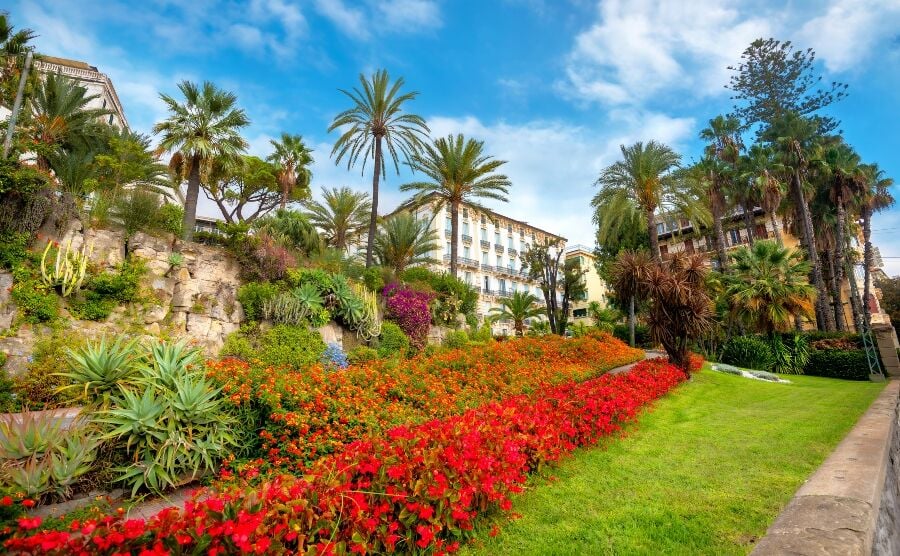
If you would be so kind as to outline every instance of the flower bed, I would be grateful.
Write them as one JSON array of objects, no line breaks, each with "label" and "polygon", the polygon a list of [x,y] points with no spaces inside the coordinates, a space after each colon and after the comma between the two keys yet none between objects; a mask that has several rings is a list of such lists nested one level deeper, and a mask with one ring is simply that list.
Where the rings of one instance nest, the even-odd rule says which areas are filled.
[{"label": "flower bed", "polygon": [[413,427],[397,427],[380,436],[351,443],[339,454],[319,460],[301,477],[282,475],[255,488],[235,486],[179,509],[168,509],[147,521],[112,518],[73,524],[71,532],[38,532],[40,518],[19,520],[19,529],[3,544],[10,552],[26,554],[73,554],[300,553],[330,554],[431,551],[438,553],[455,551],[471,530],[476,517],[493,508],[510,509],[510,495],[520,490],[527,473],[614,432],[637,415],[641,407],[665,394],[685,377],[682,371],[662,360],[640,362],[630,373],[544,387],[530,395],[519,395],[441,420],[435,420]]},{"label": "flower bed", "polygon": [[235,404],[253,408],[261,427],[266,460],[276,465],[304,466],[365,436],[377,435],[394,426],[445,418],[485,404],[564,382],[585,380],[610,369],[639,359],[643,354],[607,334],[566,340],[555,336],[532,338],[444,352],[430,357],[420,356],[407,361],[378,360],[336,371],[315,367],[310,370],[271,369],[231,359],[209,364],[209,369]]}]

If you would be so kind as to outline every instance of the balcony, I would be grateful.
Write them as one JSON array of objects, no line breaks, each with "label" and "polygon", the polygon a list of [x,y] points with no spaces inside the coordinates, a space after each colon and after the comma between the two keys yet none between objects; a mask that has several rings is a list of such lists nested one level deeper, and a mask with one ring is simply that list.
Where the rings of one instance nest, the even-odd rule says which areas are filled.
[{"label": "balcony", "polygon": [[491,245],[489,241],[481,240],[480,242],[481,248],[485,250],[489,250]]},{"label": "balcony", "polygon": [[513,248],[509,248],[508,251],[509,255],[512,257],[514,257],[518,255],[518,251]]},{"label": "balcony", "polygon": [[461,236],[463,244],[471,245],[471,244],[473,240],[472,236],[464,234],[462,234]]},{"label": "balcony", "polygon": [[480,265],[481,270],[488,272],[494,272],[494,267],[490,265],[481,263],[483,264]]},{"label": "balcony", "polygon": [[504,246],[500,244],[495,244],[494,247],[496,252],[499,253],[503,253],[504,251]]},{"label": "balcony", "polygon": [[473,268],[477,270],[479,266],[478,261],[474,259],[463,257],[458,257],[458,263],[462,266],[469,268]]}]

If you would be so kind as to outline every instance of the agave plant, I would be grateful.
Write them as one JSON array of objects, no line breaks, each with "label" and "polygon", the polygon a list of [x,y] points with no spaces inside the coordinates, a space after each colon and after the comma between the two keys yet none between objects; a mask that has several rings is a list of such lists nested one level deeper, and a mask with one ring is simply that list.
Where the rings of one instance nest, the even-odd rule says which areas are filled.
[{"label": "agave plant", "polygon": [[13,467],[6,470],[7,479],[18,491],[23,492],[26,496],[36,498],[45,493],[50,489],[51,472],[49,458],[42,458],[32,457],[27,460],[24,465]]},{"label": "agave plant", "polygon": [[262,308],[264,318],[280,323],[296,325],[302,324],[320,314],[324,307],[324,300],[314,283],[305,283],[290,292],[281,294],[265,301]]},{"label": "agave plant", "polygon": [[158,399],[154,388],[146,387],[141,395],[123,388],[121,397],[115,400],[115,407],[99,414],[98,422],[108,425],[109,429],[102,438],[107,439],[124,440],[126,449],[130,451],[133,445],[136,449],[135,459],[137,462],[137,450],[146,445],[153,439],[162,440],[165,435],[165,428],[161,423],[165,407],[162,401]]},{"label": "agave plant", "polygon": [[23,460],[29,458],[40,458],[60,445],[65,435],[62,425],[62,421],[49,413],[25,411],[19,415],[5,415],[0,421],[0,459],[9,460]]},{"label": "agave plant", "polygon": [[67,351],[71,371],[57,374],[70,380],[71,384],[65,386],[60,389],[78,388],[82,390],[82,398],[88,403],[98,403],[104,407],[108,406],[110,397],[119,390],[119,386],[133,382],[138,375],[135,342],[120,337],[110,344],[105,337],[98,342],[89,342],[79,349]]},{"label": "agave plant", "polygon": [[49,460],[49,465],[52,482],[57,494],[65,497],[71,494],[72,486],[79,479],[91,470],[96,454],[96,450],[100,440],[89,432],[83,430],[66,436],[65,442],[60,445],[57,451],[52,454]]},{"label": "agave plant", "polygon": [[176,342],[170,342],[154,340],[148,345],[148,353],[139,368],[141,376],[136,380],[142,384],[148,384],[162,386],[169,389],[173,388],[178,379],[194,372],[193,366],[201,360],[202,353],[199,348],[190,346],[186,340],[180,340]]},{"label": "agave plant", "polygon": [[42,255],[40,268],[43,281],[47,286],[59,289],[62,296],[66,297],[80,288],[85,278],[89,259],[93,246],[83,245],[81,250],[72,250],[72,239],[66,243],[65,249],[57,249],[55,263],[51,269],[47,264],[47,257],[54,244],[49,241]]}]

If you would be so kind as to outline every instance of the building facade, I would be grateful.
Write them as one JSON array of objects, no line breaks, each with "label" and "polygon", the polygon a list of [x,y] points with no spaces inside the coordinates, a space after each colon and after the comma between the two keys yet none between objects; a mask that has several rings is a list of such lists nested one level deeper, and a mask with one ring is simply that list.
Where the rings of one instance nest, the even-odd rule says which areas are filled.
[{"label": "building facade", "polygon": [[[502,299],[510,297],[517,291],[534,294],[543,304],[543,298],[538,282],[529,278],[523,267],[525,253],[531,245],[540,244],[548,240],[560,242],[559,248],[565,248],[566,238],[485,208],[464,204],[460,207],[459,220],[459,234],[457,248],[458,278],[475,288],[479,293],[479,302],[476,311],[480,322],[491,316],[491,309],[499,306]],[[441,249],[433,253],[432,257],[436,262],[431,269],[444,273],[450,271],[451,225],[451,213],[448,204],[438,208],[438,200],[433,197],[413,211],[417,219],[429,220],[433,229],[437,232]],[[502,321],[493,324],[494,334],[514,334],[512,323]],[[402,206],[385,218],[406,209]]]},{"label": "building facade", "polygon": [[127,129],[128,125],[124,110],[112,82],[107,75],[100,72],[96,67],[80,61],[48,56],[43,56],[38,60],[34,60],[34,70],[42,74],[58,74],[74,80],[87,90],[88,96],[96,96],[88,103],[87,108],[108,110],[112,113],[105,117],[106,123],[122,129]]},{"label": "building facade", "polygon": [[592,302],[598,302],[603,309],[607,306],[607,286],[600,276],[597,270],[593,253],[593,249],[581,244],[576,244],[567,248],[565,254],[566,261],[575,259],[585,272],[583,276],[586,288],[585,293],[579,298],[570,301],[570,309],[569,320],[574,323],[592,325],[593,321],[589,314],[588,307]]}]

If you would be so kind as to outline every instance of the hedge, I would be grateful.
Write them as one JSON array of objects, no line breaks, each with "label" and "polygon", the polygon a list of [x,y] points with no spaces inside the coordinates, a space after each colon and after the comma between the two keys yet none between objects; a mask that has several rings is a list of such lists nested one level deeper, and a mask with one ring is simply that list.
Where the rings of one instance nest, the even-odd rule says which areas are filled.
[{"label": "hedge", "polygon": [[805,368],[806,375],[864,381],[869,379],[869,369],[865,350],[815,350],[811,352],[810,359]]}]

